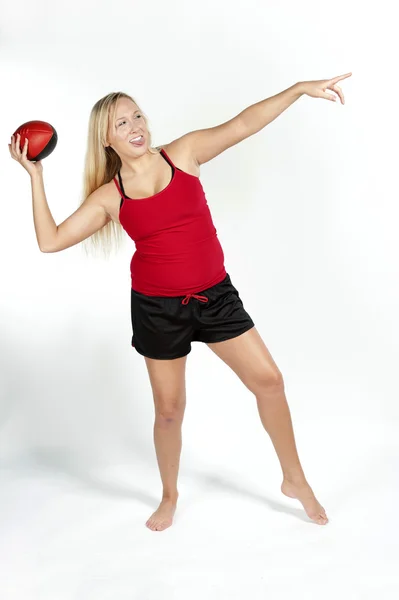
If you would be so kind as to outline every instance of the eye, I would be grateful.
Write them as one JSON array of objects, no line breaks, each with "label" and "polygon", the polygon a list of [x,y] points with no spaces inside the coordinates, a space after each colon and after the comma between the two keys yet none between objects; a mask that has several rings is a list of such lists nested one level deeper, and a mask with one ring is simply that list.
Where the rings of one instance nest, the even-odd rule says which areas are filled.
[{"label": "eye", "polygon": [[[121,121],[118,125],[118,127],[122,125],[124,123],[126,123],[125,119],[124,121]],[[137,114],[136,117],[137,118],[141,118],[142,116],[141,114]]]}]

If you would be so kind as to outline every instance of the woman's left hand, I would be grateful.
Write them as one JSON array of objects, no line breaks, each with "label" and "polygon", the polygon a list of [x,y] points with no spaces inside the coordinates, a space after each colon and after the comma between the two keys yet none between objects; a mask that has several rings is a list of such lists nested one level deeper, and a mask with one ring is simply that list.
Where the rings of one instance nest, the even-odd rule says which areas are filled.
[{"label": "woman's left hand", "polygon": [[336,101],[337,96],[326,92],[327,89],[336,92],[340,99],[342,104],[345,104],[344,96],[341,88],[337,84],[337,82],[351,76],[353,73],[347,73],[347,74],[333,78],[328,80],[306,81],[300,83],[300,87],[303,93],[311,97],[318,98],[322,98],[327,99],[332,101]]}]

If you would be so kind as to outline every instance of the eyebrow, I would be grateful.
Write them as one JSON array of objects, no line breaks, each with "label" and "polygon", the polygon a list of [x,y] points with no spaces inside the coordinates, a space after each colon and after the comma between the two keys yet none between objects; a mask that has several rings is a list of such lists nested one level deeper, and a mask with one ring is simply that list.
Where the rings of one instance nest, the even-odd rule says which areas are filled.
[{"label": "eyebrow", "polygon": [[[115,122],[121,119],[126,118],[128,117],[123,116],[118,118],[115,120]],[[134,114],[138,112],[141,112],[139,109],[135,111],[134,111],[133,115]]]}]

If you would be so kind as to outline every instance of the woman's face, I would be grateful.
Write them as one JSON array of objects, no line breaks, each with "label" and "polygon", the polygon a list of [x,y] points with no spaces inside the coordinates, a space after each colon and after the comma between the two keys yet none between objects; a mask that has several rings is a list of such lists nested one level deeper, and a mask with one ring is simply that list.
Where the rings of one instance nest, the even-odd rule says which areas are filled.
[{"label": "woman's face", "polygon": [[140,156],[146,153],[149,141],[148,139],[149,135],[143,115],[136,104],[127,98],[120,98],[117,102],[113,119],[111,114],[108,133],[109,144],[119,155],[128,157],[135,156]]}]

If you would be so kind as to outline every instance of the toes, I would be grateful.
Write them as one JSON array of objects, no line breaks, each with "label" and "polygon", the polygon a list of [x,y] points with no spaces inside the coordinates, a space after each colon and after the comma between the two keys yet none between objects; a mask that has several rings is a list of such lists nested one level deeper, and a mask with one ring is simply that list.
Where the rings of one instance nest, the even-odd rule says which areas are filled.
[{"label": "toes", "polygon": [[328,521],[326,515],[320,514],[318,517],[318,523],[322,525],[325,525]]},{"label": "toes", "polygon": [[324,509],[323,507],[322,509],[319,514],[320,514],[321,518],[326,519],[324,520],[328,521],[328,518]]},{"label": "toes", "polygon": [[318,524],[323,525],[327,524],[328,520],[328,519],[324,511],[320,511],[318,512],[313,514],[309,514],[308,512],[308,515],[312,520]]},{"label": "toes", "polygon": [[159,521],[155,519],[150,519],[146,522],[146,526],[150,529],[154,531],[161,531],[165,529],[170,526],[172,522],[169,520],[161,520]]}]

